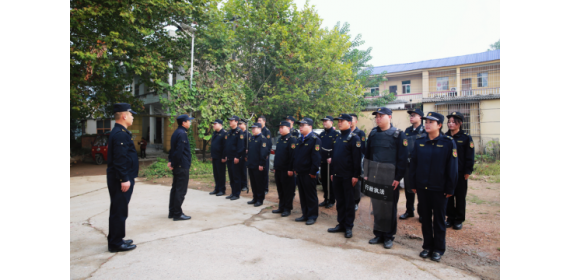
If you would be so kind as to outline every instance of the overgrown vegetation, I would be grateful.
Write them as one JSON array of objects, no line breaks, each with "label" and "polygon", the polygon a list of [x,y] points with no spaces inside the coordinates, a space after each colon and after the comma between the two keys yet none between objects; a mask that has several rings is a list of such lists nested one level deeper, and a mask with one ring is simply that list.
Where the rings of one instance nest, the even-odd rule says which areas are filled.
[{"label": "overgrown vegetation", "polygon": [[[173,176],[172,171],[170,171],[167,165],[168,164],[167,160],[162,158],[158,158],[157,161],[146,167],[141,167],[139,174],[142,177],[146,177],[147,179],[166,178],[172,178]],[[190,168],[190,178],[197,178],[204,177],[201,175],[212,175],[212,166],[211,162],[202,162],[197,160],[195,155]]]},{"label": "overgrown vegetation", "polygon": [[488,182],[496,183],[500,183],[500,140],[492,140],[487,143],[482,154],[475,155],[475,162],[473,175],[472,179],[479,180],[484,180]]}]

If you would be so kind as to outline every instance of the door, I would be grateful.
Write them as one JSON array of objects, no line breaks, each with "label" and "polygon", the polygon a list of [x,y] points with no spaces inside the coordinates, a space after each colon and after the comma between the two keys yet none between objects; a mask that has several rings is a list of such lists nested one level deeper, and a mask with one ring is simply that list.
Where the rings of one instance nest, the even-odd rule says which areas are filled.
[{"label": "door", "polygon": [[462,79],[462,94],[463,96],[470,95],[468,96],[472,95],[471,86],[471,78],[465,78],[467,79]]}]

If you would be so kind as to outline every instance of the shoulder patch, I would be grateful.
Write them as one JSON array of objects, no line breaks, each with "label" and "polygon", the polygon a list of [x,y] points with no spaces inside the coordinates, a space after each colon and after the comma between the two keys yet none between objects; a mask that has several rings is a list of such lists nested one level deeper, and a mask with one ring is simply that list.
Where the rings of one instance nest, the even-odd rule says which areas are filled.
[{"label": "shoulder patch", "polygon": [[403,141],[403,146],[408,146],[408,142],[407,138],[404,138]]},{"label": "shoulder patch", "polygon": [[453,157],[457,157],[457,153],[456,149],[453,149]]},{"label": "shoulder patch", "polygon": [[315,145],[315,150],[318,151],[320,150],[320,148],[318,144]]},{"label": "shoulder patch", "polygon": [[295,149],[295,145],[296,146],[294,142],[292,145],[291,143],[291,148],[294,149]]},{"label": "shoulder patch", "polygon": [[470,148],[474,148],[474,142],[471,141],[470,144]]},{"label": "shoulder patch", "polygon": [[270,139],[270,135],[267,135],[267,139]]}]

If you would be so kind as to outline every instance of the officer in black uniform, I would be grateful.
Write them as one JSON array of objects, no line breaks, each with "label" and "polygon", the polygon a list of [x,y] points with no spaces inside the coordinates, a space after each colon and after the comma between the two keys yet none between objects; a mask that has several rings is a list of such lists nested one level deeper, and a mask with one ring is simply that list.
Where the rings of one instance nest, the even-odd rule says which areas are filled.
[{"label": "officer in black uniform", "polygon": [[[246,155],[247,155],[248,143],[249,138],[253,135],[248,131],[247,130],[246,124],[246,120],[242,118],[238,123],[238,127],[244,132],[244,141],[243,139],[244,144],[243,144],[246,151]],[[240,168],[242,171],[241,191],[248,191],[247,180],[247,176],[248,172],[247,167],[247,163],[244,161],[240,161]]]},{"label": "officer in black uniform", "polygon": [[335,195],[331,181],[329,172],[330,168],[331,161],[333,150],[333,141],[341,134],[333,128],[333,122],[334,118],[330,116],[325,116],[327,117],[320,119],[323,123],[324,131],[319,134],[319,137],[321,141],[320,153],[321,157],[320,169],[321,181],[322,185],[324,194],[324,201],[318,205],[319,207],[332,208],[336,202]]},{"label": "officer in black uniform", "polygon": [[134,179],[138,177],[139,165],[136,149],[133,142],[132,134],[127,128],[133,124],[133,114],[137,113],[132,111],[130,104],[124,103],[119,103],[113,105],[113,110],[116,123],[109,136],[108,143],[108,153],[107,184],[111,202],[109,213],[109,233],[107,237],[108,241],[108,250],[111,252],[128,251],[136,248],[131,239],[124,240],[125,234],[125,223],[128,216],[128,205],[132,195],[135,182]]},{"label": "officer in black uniform", "polygon": [[287,116],[284,120],[289,122],[291,124],[291,128],[290,132],[292,137],[299,138],[300,136],[300,131],[294,128],[294,123],[295,125],[296,119],[292,116]]},{"label": "officer in black uniform", "polygon": [[[409,217],[414,217],[414,206],[415,198],[416,194],[407,190],[411,190],[407,186],[413,186],[413,182],[409,179],[409,165],[411,154],[413,147],[410,143],[415,143],[415,141],[418,137],[427,135],[424,128],[422,118],[425,114],[418,107],[414,110],[407,111],[409,115],[410,121],[412,125],[405,130],[405,135],[407,139],[414,138],[414,141],[408,141],[406,145],[408,149],[408,167],[405,174],[404,179],[404,185],[406,186],[406,190],[404,191],[406,199],[406,212],[399,217],[401,219],[406,219]],[[421,215],[420,217],[420,223],[421,221]]]},{"label": "officer in black uniform", "polygon": [[[270,140],[270,143],[272,143],[271,138],[271,134],[270,130],[266,127],[266,119],[262,114],[257,120],[257,121],[262,127],[261,132],[263,136]],[[267,161],[263,172],[264,174],[264,189],[266,195],[268,193],[269,171],[269,161]],[[269,145],[269,149],[271,149],[272,145]]]},{"label": "officer in black uniform", "polygon": [[[393,198],[393,204],[391,221],[392,223],[390,232],[383,232],[376,229],[376,225],[373,231],[375,237],[368,242],[374,244],[384,243],[384,248],[388,249],[392,248],[394,237],[397,231],[397,205],[400,193],[396,190],[400,181],[404,176],[407,164],[407,150],[404,144],[406,139],[403,132],[395,127],[391,124],[392,112],[389,108],[382,107],[373,113],[377,127],[372,130],[368,137],[367,150],[365,158],[376,162],[393,164],[396,167],[392,186],[394,187]],[[380,205],[377,199],[371,198],[373,208],[375,225],[380,223]]]},{"label": "officer in black uniform", "polygon": [[[352,116],[351,133],[356,133],[361,141],[362,145],[361,148],[360,146],[362,157],[361,155],[361,159],[363,159],[365,154],[366,154],[366,136],[364,132],[357,127],[358,118],[357,114],[352,113],[354,114],[350,114],[351,118]],[[355,211],[358,210],[358,206],[362,196],[361,189],[361,183],[359,180],[358,182],[354,189],[355,207]]]},{"label": "officer in black uniform", "polygon": [[214,131],[212,135],[211,146],[211,154],[213,166],[213,172],[215,180],[215,190],[209,193],[211,195],[221,196],[225,195],[226,189],[225,182],[226,184],[226,156],[225,152],[226,138],[227,132],[223,128],[223,122],[221,119],[217,119],[212,123],[212,127]]},{"label": "officer in black uniform", "polygon": [[313,124],[313,120],[309,118],[305,118],[297,122],[300,126],[301,137],[298,139],[295,150],[293,167],[297,178],[300,200],[302,211],[302,216],[294,220],[298,222],[306,221],[307,226],[315,223],[318,217],[318,198],[316,188],[317,180],[316,178],[321,159],[320,152],[321,141],[312,130]]},{"label": "officer in black uniform", "polygon": [[293,201],[295,194],[295,176],[293,170],[293,156],[296,146],[297,138],[291,135],[290,130],[291,124],[287,121],[281,121],[279,129],[280,137],[276,144],[276,148],[274,162],[275,178],[279,200],[279,208],[272,211],[272,213],[281,214],[282,218],[289,216],[293,208]]},{"label": "officer in black uniform", "polygon": [[246,158],[248,171],[250,176],[250,180],[252,188],[253,200],[246,202],[249,204],[254,204],[255,208],[262,205],[265,198],[265,192],[263,188],[264,184],[264,173],[267,160],[268,162],[269,150],[267,147],[271,144],[270,139],[263,136],[261,132],[261,123],[254,123],[251,127],[252,131],[252,135],[249,139],[247,156]]},{"label": "officer in black uniform", "polygon": [[362,159],[361,149],[362,143],[359,137],[355,133],[351,133],[351,129],[352,117],[347,114],[342,114],[334,120],[338,120],[338,126],[342,133],[335,139],[334,143],[332,159],[332,173],[330,177],[333,184],[337,200],[337,217],[338,225],[334,228],[329,228],[327,232],[345,232],[345,238],[352,238],[352,229],[354,225],[355,214],[354,199],[354,189],[358,181],[362,171],[361,163]]},{"label": "officer in black uniform", "polygon": [[171,137],[171,147],[168,158],[168,166],[173,172],[173,181],[170,193],[169,206],[169,218],[173,218],[174,221],[189,220],[191,217],[184,214],[181,208],[188,188],[189,175],[189,171],[191,164],[191,158],[190,145],[187,133],[193,119],[186,114],[184,114],[177,117],[178,128],[174,132]]},{"label": "officer in black uniform", "polygon": [[231,129],[226,136],[226,145],[225,150],[228,167],[228,171],[230,179],[230,185],[233,192],[225,199],[235,200],[239,199],[241,192],[243,171],[240,168],[239,162],[244,160],[245,152],[245,148],[243,143],[244,137],[243,131],[237,127],[240,118],[236,116],[228,118]]},{"label": "officer in black uniform", "polygon": [[422,119],[426,120],[425,125],[427,136],[418,138],[415,142],[410,165],[410,177],[415,183],[413,191],[417,193],[419,202],[420,214],[422,218],[423,250],[420,255],[423,259],[431,256],[432,260],[439,262],[445,251],[445,238],[446,232],[445,217],[448,198],[453,195],[457,184],[458,170],[456,145],[452,137],[444,135],[441,130],[445,116],[435,112],[430,112]]},{"label": "officer in black uniform", "polygon": [[452,225],[454,230],[460,230],[465,219],[466,209],[466,199],[468,184],[468,177],[472,174],[474,165],[474,143],[472,138],[469,134],[464,132],[462,128],[462,124],[464,120],[463,114],[457,111],[455,111],[448,115],[448,130],[446,135],[451,136],[454,140],[457,147],[458,161],[458,179],[454,195],[448,199],[447,212],[447,220],[446,225],[449,229]]}]

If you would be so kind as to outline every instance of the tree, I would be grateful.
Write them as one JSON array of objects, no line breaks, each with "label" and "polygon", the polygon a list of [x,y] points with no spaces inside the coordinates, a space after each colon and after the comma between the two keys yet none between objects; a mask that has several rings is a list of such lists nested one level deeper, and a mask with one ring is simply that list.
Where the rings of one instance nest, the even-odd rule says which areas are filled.
[{"label": "tree", "polygon": [[130,87],[136,74],[140,82],[151,86],[170,72],[169,63],[178,64],[189,60],[190,44],[184,35],[177,39],[170,38],[165,27],[181,23],[188,23],[189,18],[201,18],[210,3],[206,1],[196,1],[148,0],[122,1],[110,0],[71,0],[70,5],[70,118],[100,117],[111,114],[111,104],[119,102],[127,102],[132,104],[135,110],[141,110],[143,106],[142,102],[133,96]]},{"label": "tree", "polygon": [[486,50],[488,51],[495,50],[499,50],[500,48],[500,40],[498,40],[498,41],[490,45],[490,49]]},{"label": "tree", "polygon": [[306,4],[302,10],[298,10],[291,0],[229,0],[224,7],[226,18],[238,18],[235,33],[238,46],[238,54],[236,58],[239,63],[239,73],[245,82],[244,90],[249,111],[266,116],[269,126],[277,127],[284,116],[293,114],[296,118],[310,117],[316,120],[327,114],[336,114],[351,110],[363,93],[362,87],[353,72],[353,63],[343,59],[350,48],[350,43],[345,35],[336,30],[320,29],[321,21],[314,8]]}]

